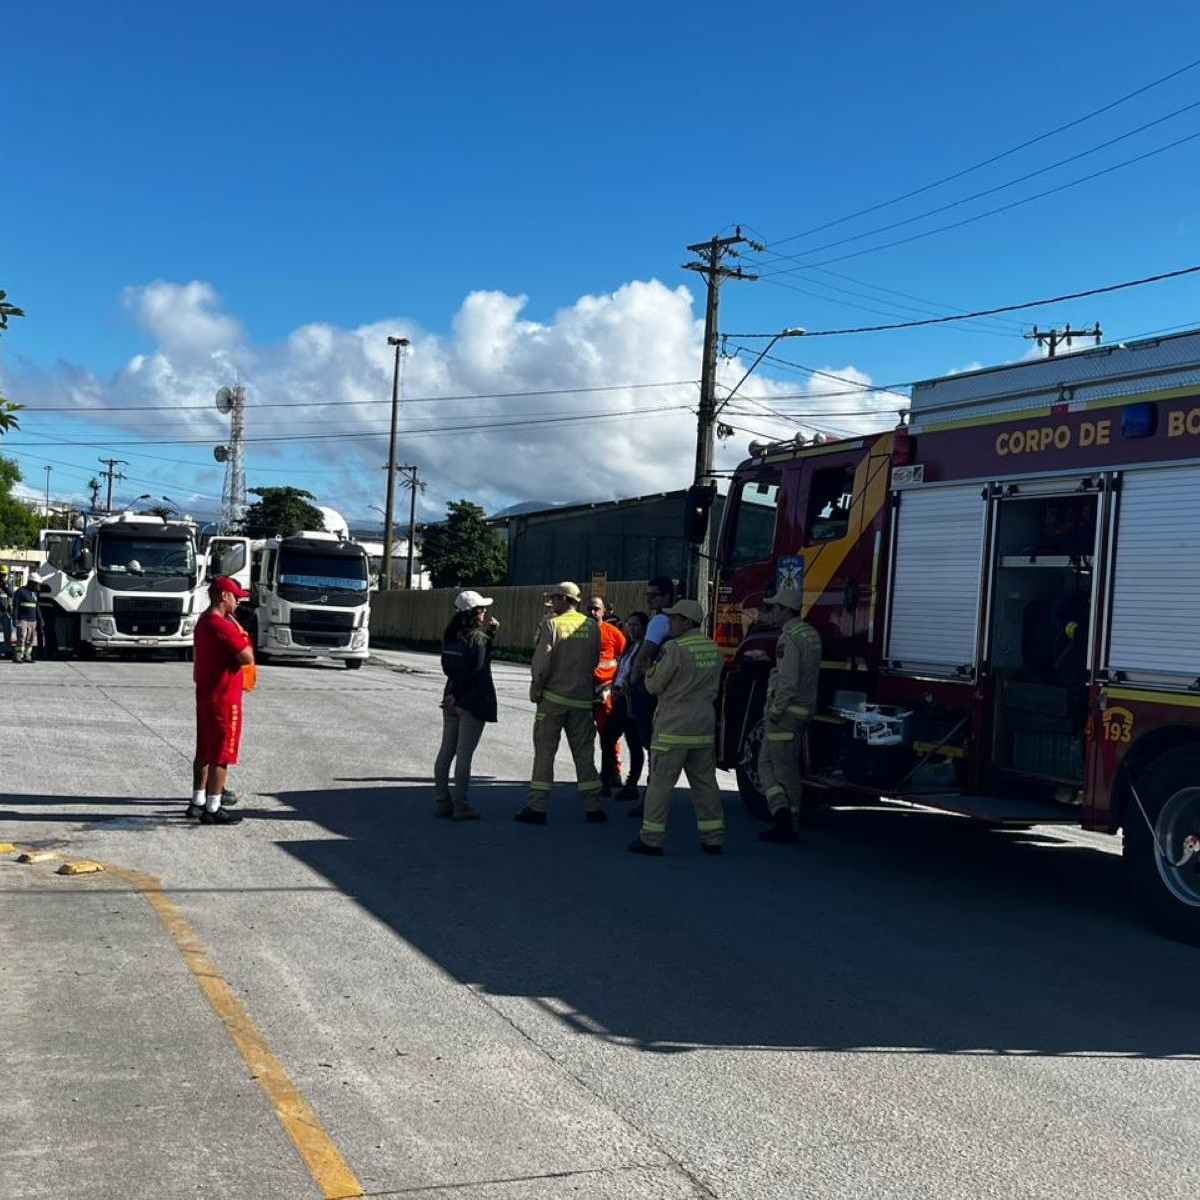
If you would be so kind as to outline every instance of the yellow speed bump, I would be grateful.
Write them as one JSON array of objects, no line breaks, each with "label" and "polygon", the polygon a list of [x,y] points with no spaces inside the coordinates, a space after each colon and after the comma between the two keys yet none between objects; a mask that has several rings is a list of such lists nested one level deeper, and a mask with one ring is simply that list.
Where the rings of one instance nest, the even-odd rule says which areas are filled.
[{"label": "yellow speed bump", "polygon": [[100,872],[105,869],[103,865],[97,862],[89,860],[76,860],[63,863],[57,870],[55,874],[64,875],[80,875]]},{"label": "yellow speed bump", "polygon": [[14,851],[15,847],[12,843],[4,842],[0,842],[0,853],[10,853]]},{"label": "yellow speed bump", "polygon": [[17,861],[21,863],[37,863],[58,860],[60,856],[57,851],[49,850],[37,850],[29,852],[25,852],[19,855]]}]

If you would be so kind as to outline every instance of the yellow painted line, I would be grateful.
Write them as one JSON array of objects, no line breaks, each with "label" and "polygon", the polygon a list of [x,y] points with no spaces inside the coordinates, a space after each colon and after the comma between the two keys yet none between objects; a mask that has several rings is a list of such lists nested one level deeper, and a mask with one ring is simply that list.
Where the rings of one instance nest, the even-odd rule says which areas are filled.
[{"label": "yellow painted line", "polygon": [[1172,706],[1200,708],[1200,696],[1193,694],[1186,694],[1116,688],[1107,688],[1103,693],[1107,698],[1138,701]]},{"label": "yellow painted line", "polygon": [[0,845],[0,853],[10,853],[14,851],[15,847],[12,843],[2,842]]},{"label": "yellow painted line", "polygon": [[314,1112],[288,1074],[205,949],[198,937],[155,877],[109,865],[106,870],[136,887],[145,897],[175,943],[200,988],[222,1023],[296,1148],[305,1165],[326,1200],[348,1200],[365,1195],[364,1189]]}]

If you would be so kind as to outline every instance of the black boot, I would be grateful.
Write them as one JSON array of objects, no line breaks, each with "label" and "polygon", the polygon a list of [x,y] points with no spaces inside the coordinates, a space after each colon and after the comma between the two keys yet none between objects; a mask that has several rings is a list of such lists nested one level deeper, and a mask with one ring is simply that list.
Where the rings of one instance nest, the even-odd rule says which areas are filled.
[{"label": "black boot", "polygon": [[664,852],[661,847],[652,846],[646,843],[640,837],[629,844],[628,851],[635,854],[647,856],[662,857]]},{"label": "black boot", "polygon": [[795,843],[799,840],[794,828],[793,815],[791,807],[783,807],[775,812],[772,816],[772,827],[758,835],[758,840],[766,843],[785,844]]}]

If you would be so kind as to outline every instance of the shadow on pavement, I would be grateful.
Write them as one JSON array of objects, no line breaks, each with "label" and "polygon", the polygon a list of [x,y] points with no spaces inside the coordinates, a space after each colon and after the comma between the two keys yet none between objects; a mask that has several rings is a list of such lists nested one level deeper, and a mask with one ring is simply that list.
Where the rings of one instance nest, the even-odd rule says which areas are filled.
[{"label": "shadow on pavement", "polygon": [[520,784],[494,782],[472,788],[485,820],[459,824],[432,819],[429,785],[280,793],[280,801],[339,837],[281,844],[457,979],[489,995],[531,998],[579,1031],[653,1051],[675,1052],[711,1046],[900,1052],[1168,1056],[1200,1054],[1193,996],[1200,956],[1155,934],[1131,907],[1117,856],[1046,835],[993,832],[963,819],[888,809],[840,811],[796,847],[764,847],[753,838],[759,828],[732,802],[727,856],[714,859],[699,853],[690,803],[677,795],[665,859],[642,859],[624,852],[638,825],[614,802],[607,825],[584,825],[581,801],[565,787],[555,794],[548,827],[517,826],[510,818],[525,796]]}]

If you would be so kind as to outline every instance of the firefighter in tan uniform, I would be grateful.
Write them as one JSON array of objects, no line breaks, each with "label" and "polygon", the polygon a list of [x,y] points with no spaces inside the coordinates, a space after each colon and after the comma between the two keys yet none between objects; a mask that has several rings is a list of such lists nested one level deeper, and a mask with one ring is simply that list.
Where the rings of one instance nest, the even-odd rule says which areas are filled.
[{"label": "firefighter in tan uniform", "polygon": [[804,735],[815,708],[821,657],[821,635],[800,616],[804,598],[799,590],[787,589],[777,592],[770,603],[769,620],[780,629],[776,663],[768,679],[764,718],[764,736],[758,760],[759,780],[771,814],[772,827],[759,835],[759,840],[780,844],[798,841],[796,830],[802,797],[802,751]]},{"label": "firefighter in tan uniform", "polygon": [[686,774],[696,814],[702,849],[709,854],[723,853],[724,825],[721,796],[716,777],[715,744],[715,704],[722,668],[722,655],[719,646],[700,631],[705,612],[697,601],[684,599],[664,611],[670,620],[670,639],[644,677],[647,690],[657,698],[651,745],[652,757],[640,836],[628,848],[634,853],[661,857],[673,791],[681,772]]},{"label": "firefighter in tan uniform", "polygon": [[514,818],[521,823],[545,825],[548,801],[553,784],[554,760],[564,730],[575,764],[579,790],[585,798],[587,823],[599,823],[607,819],[600,793],[601,784],[594,757],[596,728],[593,715],[594,675],[601,651],[597,624],[579,611],[581,592],[574,582],[562,582],[549,591],[549,607],[554,611],[544,619],[538,631],[531,668],[530,700],[537,705],[534,728],[534,761],[528,803]]}]

